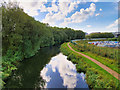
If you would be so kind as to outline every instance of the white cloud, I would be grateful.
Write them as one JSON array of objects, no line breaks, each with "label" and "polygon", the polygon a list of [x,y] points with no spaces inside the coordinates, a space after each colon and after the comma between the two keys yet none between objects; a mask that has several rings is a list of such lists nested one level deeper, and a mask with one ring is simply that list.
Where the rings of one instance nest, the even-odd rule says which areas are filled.
[{"label": "white cloud", "polygon": [[[44,4],[47,3],[47,0],[15,0],[11,0],[11,2],[16,2],[16,1],[20,4],[18,5],[23,8],[24,12],[25,12],[29,15],[31,16],[35,16],[39,15],[38,10],[41,10],[42,8],[42,12],[46,12],[47,10]],[[10,1],[8,0],[4,0],[8,3]],[[53,5],[55,11],[55,9],[56,9]]]},{"label": "white cloud", "polygon": [[102,11],[101,7],[100,10],[101,11]]},{"label": "white cloud", "polygon": [[[38,11],[39,10],[42,8],[44,8],[43,4],[47,3],[47,0],[3,0],[8,3],[9,1],[12,2],[18,2],[20,7],[22,7],[27,14],[31,16],[35,16],[39,14]],[[1,1],[0,0],[0,2],[1,2]],[[3,1],[2,0],[2,2],[3,2]]]},{"label": "white cloud", "polygon": [[[33,17],[39,15],[38,9],[39,10],[41,11],[39,12],[48,12],[48,13],[42,21],[42,22],[47,23],[48,23],[52,26],[56,26],[56,22],[57,23],[60,21],[64,22],[59,25],[63,25],[65,26],[70,23],[80,23],[86,20],[91,16],[93,15],[96,9],[96,5],[93,3],[91,3],[90,7],[86,9],[80,9],[80,11],[79,12],[75,12],[71,17],[67,18],[66,17],[69,13],[76,9],[81,2],[85,2],[88,0],[68,0],[66,1],[62,0],[58,0],[59,3],[57,6],[55,3],[57,0],[54,0],[50,3],[52,3],[52,6],[50,7],[45,7],[47,6],[43,5],[47,3],[47,0],[26,0],[28,1],[22,0],[18,0],[19,3],[20,1],[20,5],[28,15],[33,16]],[[97,2],[99,0],[92,0],[93,2]],[[54,12],[56,13],[53,13]]]},{"label": "white cloud", "polygon": [[[58,6],[55,5],[55,3],[52,3],[52,7],[48,7],[47,9],[51,14],[53,11],[56,12],[58,11]],[[43,9],[42,7],[41,11]]]},{"label": "white cloud", "polygon": [[92,26],[90,25],[85,25],[89,28]]},{"label": "white cloud", "polygon": [[120,18],[116,20],[111,24],[107,26],[106,25],[106,29],[111,30],[109,31],[115,32],[120,31]]},{"label": "white cloud", "polygon": [[79,13],[77,10],[71,17],[67,18],[65,18],[63,23],[60,25],[66,25],[70,23],[80,23],[84,21],[90,17],[91,16],[93,16],[96,9],[96,5],[93,3],[91,3],[90,7],[85,9],[84,8],[80,9]]},{"label": "white cloud", "polygon": [[96,15],[95,13],[95,16],[99,16],[100,14],[101,13],[97,13]]},{"label": "white cloud", "polygon": [[[59,21],[62,20],[66,19],[65,18],[68,14],[68,13],[72,12],[75,8],[77,8],[79,3],[81,3],[79,1],[73,2],[67,1],[69,2],[61,2],[63,1],[59,2],[59,4],[58,5],[54,4],[54,8],[52,5],[52,7],[48,7],[47,10],[49,12],[42,21],[42,22],[47,23],[48,23],[53,26]],[[57,11],[53,11],[56,13],[52,13],[53,10],[50,9],[52,8]],[[42,8],[41,9],[42,11]]]},{"label": "white cloud", "polygon": [[[45,7],[47,6],[43,5],[47,3],[47,0],[25,0],[27,1],[23,0],[17,0],[17,2],[19,2],[20,7],[22,7],[27,14],[34,17],[35,16],[39,15],[38,9],[39,10],[41,11],[39,12],[48,12],[48,13],[45,17],[43,21],[43,22],[48,23],[51,25],[52,23],[52,25],[59,21],[60,20],[64,19],[66,15],[67,17],[68,13],[72,12],[76,7],[77,9],[78,4],[82,1],[87,1],[85,0],[79,0],[75,1],[73,0],[69,0],[63,1],[65,0],[59,0],[57,1],[58,0],[53,0],[51,1],[52,5],[51,7]],[[56,1],[58,2],[59,2],[57,6],[55,3]],[[14,1],[16,0],[12,0],[10,1]],[[6,0],[7,2],[9,1],[7,0]],[[56,13],[53,13],[54,12]]]},{"label": "white cloud", "polygon": [[106,27],[108,29],[116,27],[118,27],[118,23],[120,23],[120,18],[116,20],[111,24]]},{"label": "white cloud", "polygon": [[35,16],[39,15],[38,10],[41,10],[42,7],[42,10],[47,11],[45,6],[43,5],[48,2],[47,1],[47,0],[42,1],[40,0],[34,1],[36,0],[28,0],[28,2],[25,2],[22,0],[20,2],[20,7],[22,7],[27,14],[31,16]]},{"label": "white cloud", "polygon": [[[67,23],[70,23],[72,20],[73,24],[75,22],[80,22],[85,21],[89,16],[93,16],[92,15],[95,10],[95,4],[92,3],[90,7],[84,10],[85,9],[81,9],[80,12],[77,12],[73,14],[71,19],[65,17],[69,14],[67,13],[69,13],[73,11],[74,9],[78,7],[78,3],[79,4],[82,2],[86,2],[86,0],[68,0],[66,1],[62,0],[58,0],[59,4],[57,5],[55,4],[56,0],[53,0],[51,1],[52,5],[51,7],[47,7],[43,4],[47,3],[47,0],[28,0],[26,1],[22,0],[18,0],[19,3],[20,1],[20,7],[22,7],[27,14],[34,17],[35,16],[39,15],[38,9],[39,10],[41,11],[39,12],[48,12],[48,13],[42,21],[42,22],[47,23],[48,23],[53,26],[59,21],[62,20],[65,22],[67,21]],[[76,16],[80,18],[77,19],[73,18]],[[92,2],[97,1],[95,0]],[[79,14],[80,16],[77,15]]]},{"label": "white cloud", "polygon": [[90,0],[90,2],[98,2],[100,0]]}]

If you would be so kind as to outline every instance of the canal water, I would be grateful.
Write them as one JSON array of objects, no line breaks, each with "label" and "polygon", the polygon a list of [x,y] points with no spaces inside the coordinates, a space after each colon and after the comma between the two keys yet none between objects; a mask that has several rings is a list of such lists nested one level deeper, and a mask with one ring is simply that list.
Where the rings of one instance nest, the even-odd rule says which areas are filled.
[{"label": "canal water", "polygon": [[17,70],[13,72],[12,76],[8,78],[8,80],[6,82],[5,88],[31,88],[35,89],[42,88],[88,88],[88,84],[87,86],[85,79],[85,74],[81,72],[82,73],[77,73],[75,65],[71,62],[72,61],[67,60],[67,56],[63,55],[60,51],[59,48],[61,47],[57,46],[52,46],[54,47],[47,47],[43,48],[34,56],[29,59],[26,59],[21,62]]}]

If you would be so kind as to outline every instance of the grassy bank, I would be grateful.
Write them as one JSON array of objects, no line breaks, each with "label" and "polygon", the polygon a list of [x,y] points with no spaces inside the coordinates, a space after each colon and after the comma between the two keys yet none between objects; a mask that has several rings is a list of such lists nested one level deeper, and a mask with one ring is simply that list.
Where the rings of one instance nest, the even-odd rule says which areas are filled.
[{"label": "grassy bank", "polygon": [[[120,72],[120,65],[118,61],[119,60],[115,60],[119,58],[120,58],[118,54],[119,54],[119,49],[117,49],[106,47],[98,47],[94,45],[90,45],[86,43],[88,42],[84,41],[77,41],[77,45],[75,45],[71,43],[70,44],[71,47],[75,50],[91,57],[92,58],[96,59],[98,61],[107,66],[113,70],[119,73],[120,73],[119,70]],[[113,55],[112,57],[115,57],[113,59],[108,56]]]},{"label": "grassy bank", "polygon": [[74,52],[70,49],[69,48],[67,45],[67,43],[65,43],[61,45],[61,50],[63,53],[63,54],[67,55],[69,60],[76,64],[76,67],[78,72],[85,72],[86,74],[86,81],[90,88],[111,88],[118,89],[118,86],[120,86],[119,82],[116,78],[111,75],[106,71],[99,66],[95,64],[95,63],[88,59]]}]

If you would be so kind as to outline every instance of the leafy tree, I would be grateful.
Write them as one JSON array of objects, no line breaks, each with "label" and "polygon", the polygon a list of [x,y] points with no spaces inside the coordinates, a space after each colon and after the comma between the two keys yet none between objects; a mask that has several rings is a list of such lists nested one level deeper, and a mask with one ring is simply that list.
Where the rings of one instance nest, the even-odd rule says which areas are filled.
[{"label": "leafy tree", "polygon": [[111,33],[91,33],[91,34],[86,36],[86,38],[113,38],[115,36]]}]

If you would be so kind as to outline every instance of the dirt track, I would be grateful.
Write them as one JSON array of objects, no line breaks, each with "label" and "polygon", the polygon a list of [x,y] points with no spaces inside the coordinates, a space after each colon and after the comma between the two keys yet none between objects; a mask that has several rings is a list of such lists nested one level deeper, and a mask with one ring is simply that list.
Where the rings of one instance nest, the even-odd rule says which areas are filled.
[{"label": "dirt track", "polygon": [[103,64],[92,58],[86,55],[76,51],[68,44],[70,43],[67,43],[68,47],[73,51],[87,58],[95,63],[101,67],[112,75],[119,80],[120,80],[120,74],[119,74],[113,70]]}]

